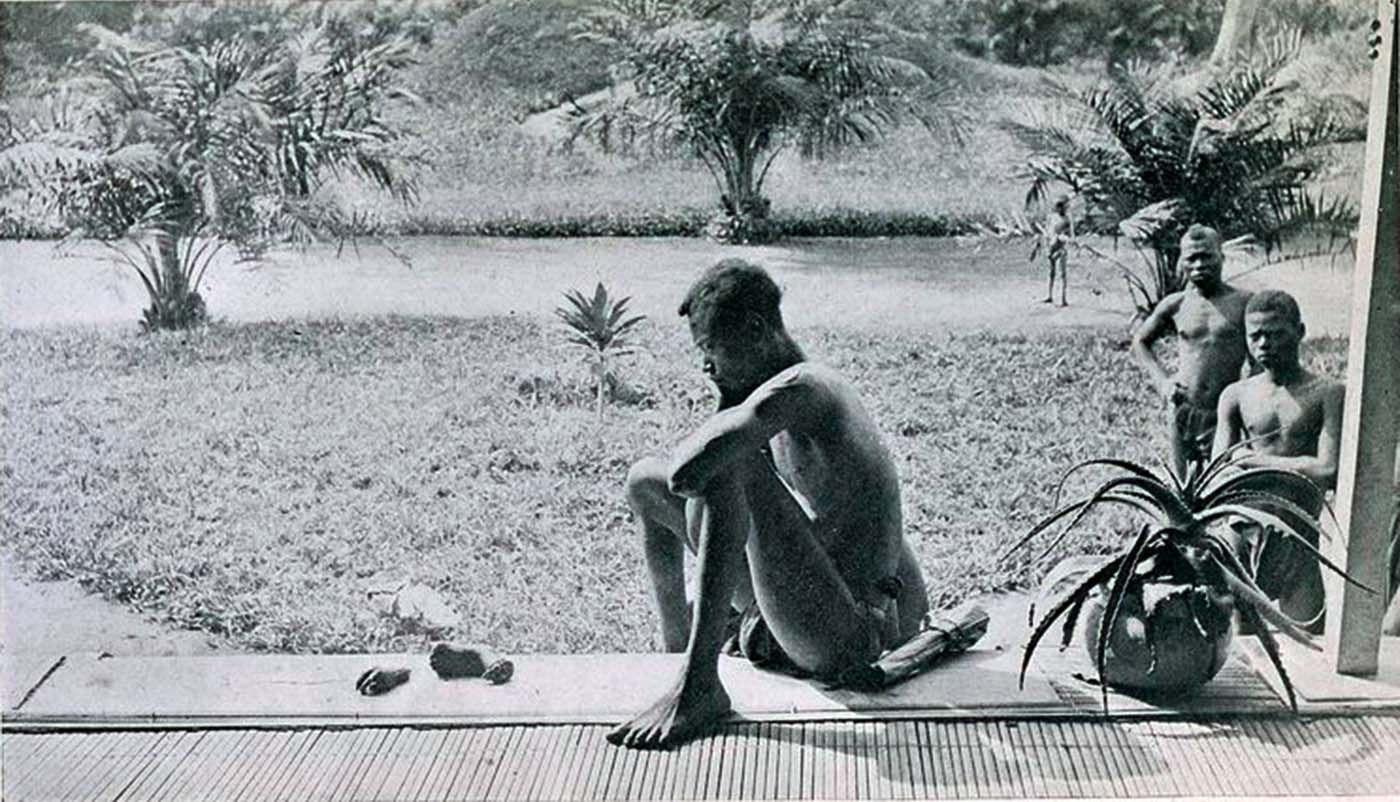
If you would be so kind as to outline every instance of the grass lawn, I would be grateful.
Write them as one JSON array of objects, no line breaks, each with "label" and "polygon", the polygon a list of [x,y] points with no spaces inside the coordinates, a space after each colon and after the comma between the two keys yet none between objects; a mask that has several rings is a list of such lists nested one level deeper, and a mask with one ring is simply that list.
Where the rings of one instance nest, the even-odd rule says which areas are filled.
[{"label": "grass lawn", "polygon": [[[682,326],[648,323],[641,332],[647,352],[630,359],[624,376],[646,399],[609,408],[600,423],[592,412],[586,372],[549,322],[534,317],[423,317],[364,317],[346,321],[219,324],[194,334],[145,337],[110,329],[57,328],[0,332],[4,496],[0,501],[0,535],[9,559],[42,577],[76,577],[91,589],[173,623],[225,635],[240,649],[298,652],[414,650],[427,636],[400,631],[367,602],[366,592],[414,579],[437,588],[465,613],[462,636],[514,651],[571,652],[650,649],[654,624],[634,525],[622,498],[622,480],[633,459],[664,449],[711,408]],[[939,603],[959,601],[971,593],[1032,582],[1039,570],[1023,558],[998,568],[995,557],[1047,507],[1058,472],[1084,458],[1108,455],[1140,459],[1164,452],[1160,406],[1130,359],[1121,330],[1020,335],[887,333],[805,325],[794,332],[811,357],[836,365],[857,383],[887,435],[903,473],[906,528]],[[1104,518],[1066,547],[1107,549],[1123,522]],[[1345,343],[1331,339],[1310,343],[1309,360],[1340,375]]]}]

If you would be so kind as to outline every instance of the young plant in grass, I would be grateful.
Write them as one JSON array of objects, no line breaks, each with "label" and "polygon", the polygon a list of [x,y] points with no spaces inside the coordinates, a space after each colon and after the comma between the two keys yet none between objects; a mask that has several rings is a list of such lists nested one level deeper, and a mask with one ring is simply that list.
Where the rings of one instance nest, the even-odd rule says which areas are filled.
[{"label": "young plant in grass", "polygon": [[1237,611],[1242,622],[1254,630],[1287,691],[1290,706],[1297,711],[1296,698],[1270,625],[1308,647],[1317,649],[1303,629],[1304,623],[1289,618],[1261,591],[1227,524],[1242,520],[1271,530],[1269,536],[1294,540],[1323,565],[1363,588],[1317,550],[1315,544],[1324,533],[1321,521],[1312,511],[1327,508],[1322,490],[1302,474],[1272,467],[1232,471],[1230,458],[1245,441],[1180,481],[1168,469],[1160,476],[1138,463],[1117,459],[1090,459],[1069,469],[1057,490],[1057,503],[1066,478],[1085,467],[1099,465],[1119,471],[1084,498],[1060,507],[1033,527],[1011,550],[1017,550],[1068,517],[1069,521],[1044,550],[1050,553],[1090,511],[1105,505],[1125,506],[1149,518],[1127,547],[1074,583],[1035,624],[1022,661],[1021,682],[1037,647],[1053,625],[1063,619],[1061,648],[1067,648],[1079,621],[1084,619],[1084,642],[1097,669],[1107,710],[1107,686],[1166,692],[1190,691],[1212,678],[1224,664],[1233,636],[1233,615]]},{"label": "young plant in grass", "polygon": [[603,284],[598,282],[591,300],[577,289],[564,293],[568,306],[555,308],[555,312],[567,326],[567,342],[587,350],[589,362],[596,379],[596,413],[601,418],[609,384],[617,380],[610,363],[613,358],[632,353],[634,350],[627,337],[637,325],[645,319],[644,315],[628,315],[629,296],[616,299],[611,298]]}]

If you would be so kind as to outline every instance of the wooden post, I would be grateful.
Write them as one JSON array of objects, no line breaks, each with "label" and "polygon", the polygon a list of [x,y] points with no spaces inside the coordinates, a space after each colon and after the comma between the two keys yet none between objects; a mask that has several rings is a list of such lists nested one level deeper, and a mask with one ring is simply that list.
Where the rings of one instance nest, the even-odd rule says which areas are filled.
[{"label": "wooden post", "polygon": [[1330,585],[1327,636],[1327,651],[1335,656],[1337,672],[1370,676],[1377,671],[1381,621],[1386,602],[1388,530],[1393,501],[1398,418],[1400,414],[1400,212],[1397,208],[1397,115],[1396,0],[1378,0],[1379,47],[1373,70],[1359,238],[1354,283],[1347,380],[1337,494],[1337,511],[1345,548],[1341,565],[1354,577],[1378,591],[1372,594],[1349,585]]}]

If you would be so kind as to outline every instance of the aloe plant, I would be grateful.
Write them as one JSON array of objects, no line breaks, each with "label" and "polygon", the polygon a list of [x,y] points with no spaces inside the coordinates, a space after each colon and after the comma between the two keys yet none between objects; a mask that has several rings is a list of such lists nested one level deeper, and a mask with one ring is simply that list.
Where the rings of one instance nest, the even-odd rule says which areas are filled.
[{"label": "aloe plant", "polygon": [[596,409],[598,416],[602,415],[611,369],[609,363],[611,357],[625,355],[635,350],[628,341],[628,337],[634,328],[645,319],[644,315],[628,315],[629,296],[613,300],[603,284],[598,282],[591,300],[577,289],[564,293],[569,306],[556,308],[555,312],[566,325],[568,331],[567,342],[587,350],[596,379]]},{"label": "aloe plant", "polygon": [[[1184,660],[1189,649],[1171,649],[1153,640],[1155,616],[1166,604],[1207,642],[1214,638],[1218,657],[1197,677],[1185,679],[1181,685],[1155,685],[1176,688],[1202,683],[1220,669],[1233,627],[1231,609],[1256,632],[1287,693],[1289,705],[1296,712],[1298,703],[1276,641],[1265,622],[1310,648],[1317,649],[1303,630],[1304,623],[1289,618],[1265,594],[1227,535],[1211,525],[1244,520],[1273,530],[1269,536],[1296,540],[1316,561],[1367,591],[1313,546],[1325,533],[1320,519],[1309,510],[1329,510],[1322,490],[1304,475],[1286,469],[1260,468],[1229,472],[1230,458],[1247,440],[1181,479],[1165,467],[1160,476],[1141,464],[1121,459],[1092,459],[1073,466],[1062,478],[1056,492],[1056,510],[1039,522],[1006,553],[1014,552],[1065,519],[1069,519],[1041,554],[1049,554],[1090,511],[1107,504],[1126,507],[1149,518],[1128,546],[1080,580],[1049,609],[1034,627],[1021,663],[1021,682],[1038,645],[1056,621],[1064,618],[1062,648],[1068,647],[1083,609],[1093,598],[1102,604],[1097,623],[1090,616],[1085,640],[1100,677],[1106,713],[1109,684],[1133,686],[1135,681],[1114,681],[1108,661],[1110,649],[1143,650],[1149,673],[1157,663]],[[1106,466],[1119,472],[1078,501],[1059,505],[1067,477],[1089,466]],[[1120,615],[1133,610],[1135,633],[1121,626]],[[1170,589],[1144,599],[1143,588],[1153,583]],[[1136,635],[1136,645],[1126,642]]]}]

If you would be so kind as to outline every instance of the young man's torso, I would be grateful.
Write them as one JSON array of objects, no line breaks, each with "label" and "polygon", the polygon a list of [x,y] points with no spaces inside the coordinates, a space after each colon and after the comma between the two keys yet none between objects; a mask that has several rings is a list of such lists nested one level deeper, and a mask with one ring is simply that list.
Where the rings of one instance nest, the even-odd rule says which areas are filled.
[{"label": "young man's torso", "polygon": [[1316,455],[1328,395],[1336,392],[1339,385],[1331,380],[1304,372],[1298,381],[1285,386],[1278,384],[1265,372],[1240,383],[1237,397],[1245,438],[1255,440],[1249,448],[1260,453],[1281,456]]},{"label": "young man's torso", "polygon": [[1222,390],[1238,379],[1247,357],[1247,345],[1244,334],[1244,311],[1249,295],[1226,285],[1209,298],[1190,288],[1181,293],[1172,321],[1179,338],[1177,380],[1185,389],[1187,400],[1196,405],[1212,410]]}]

